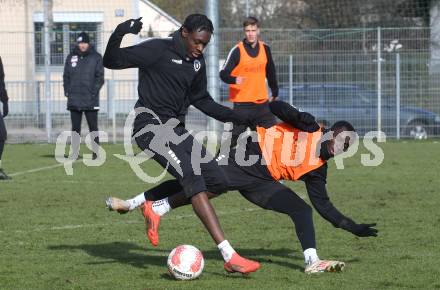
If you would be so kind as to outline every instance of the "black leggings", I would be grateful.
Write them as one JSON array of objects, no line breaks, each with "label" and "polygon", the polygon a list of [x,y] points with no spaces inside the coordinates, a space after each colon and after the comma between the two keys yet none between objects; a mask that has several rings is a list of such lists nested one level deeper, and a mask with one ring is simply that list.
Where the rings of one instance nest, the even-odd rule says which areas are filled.
[{"label": "black leggings", "polygon": [[268,184],[259,184],[258,189],[240,191],[243,197],[252,203],[262,208],[285,214],[289,216],[295,225],[296,234],[302,246],[303,250],[310,248],[316,248],[316,244],[314,228],[312,216],[312,208],[307,204],[294,192],[289,188],[279,183],[275,184]]},{"label": "black leggings", "polygon": [[[267,180],[255,177],[245,172],[238,166],[230,160],[228,165],[222,166],[229,180],[228,190],[238,190],[242,196],[252,203],[264,209],[271,210],[288,215],[294,223],[297,236],[301,244],[303,250],[310,248],[316,248],[316,244],[313,220],[311,207],[293,191],[289,188],[282,184],[273,180]],[[182,186],[175,180],[168,180],[145,192],[145,196],[147,200],[158,200],[176,194],[182,194]]]},{"label": "black leggings", "polygon": [[228,175],[230,190],[238,190],[242,196],[252,203],[264,209],[271,210],[288,215],[295,225],[296,234],[302,246],[303,250],[310,248],[316,248],[316,244],[314,228],[312,216],[312,210],[310,206],[292,190],[286,186],[276,181],[253,176],[247,173],[232,160],[230,159],[225,171]]},{"label": "black leggings", "polygon": [[89,132],[98,131],[98,111],[94,110],[79,111],[75,110],[71,110],[70,113],[71,113],[72,131],[73,131],[77,132],[80,136],[81,132],[81,128],[82,116],[83,112],[84,112],[89,128]]},{"label": "black leggings", "polygon": [[[77,132],[79,136],[80,134],[81,136],[81,128],[82,116],[83,112],[84,112],[89,128],[90,133],[91,132],[97,132],[98,130],[98,111],[96,110],[86,110],[84,111],[70,110],[71,115],[72,131]],[[94,139],[94,140],[98,145],[99,143],[99,138],[97,135]]]}]

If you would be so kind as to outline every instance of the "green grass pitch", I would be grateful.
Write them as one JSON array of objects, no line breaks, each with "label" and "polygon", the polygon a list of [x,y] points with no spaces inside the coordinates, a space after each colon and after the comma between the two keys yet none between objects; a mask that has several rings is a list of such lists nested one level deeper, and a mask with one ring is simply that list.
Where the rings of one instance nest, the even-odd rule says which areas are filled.
[{"label": "green grass pitch", "polygon": [[[67,176],[61,166],[37,171],[32,170],[57,164],[53,157],[54,145],[6,145],[3,161],[5,170],[13,176],[13,181],[0,181],[0,289],[365,289],[440,288],[438,265],[440,258],[440,180],[440,143],[431,140],[419,142],[388,142],[380,145],[385,153],[384,163],[378,167],[363,167],[360,161],[360,152],[345,162],[346,170],[336,170],[334,162],[330,163],[328,187],[332,201],[341,211],[358,222],[378,222],[378,238],[358,238],[333,226],[314,213],[319,257],[326,259],[338,259],[346,262],[347,266],[344,273],[325,273],[310,276],[304,274],[302,252],[291,222],[287,216],[259,209],[246,201],[237,192],[230,192],[213,201],[228,240],[239,253],[262,262],[261,270],[248,276],[225,274],[220,254],[190,207],[175,210],[163,218],[160,231],[161,235],[160,246],[152,248],[145,237],[143,221],[138,211],[122,216],[105,209],[104,200],[109,194],[127,198],[152,186],[139,180],[125,161],[115,158],[113,154],[124,154],[122,145],[106,145],[107,161],[102,167],[86,167],[81,161],[74,164],[74,176]],[[192,244],[203,251],[205,259],[205,269],[199,279],[192,281],[174,281],[167,275],[166,260],[170,250],[180,244]],[[302,196],[306,193],[303,184],[286,183]],[[152,172],[157,171],[159,167],[151,162],[144,165]]]}]

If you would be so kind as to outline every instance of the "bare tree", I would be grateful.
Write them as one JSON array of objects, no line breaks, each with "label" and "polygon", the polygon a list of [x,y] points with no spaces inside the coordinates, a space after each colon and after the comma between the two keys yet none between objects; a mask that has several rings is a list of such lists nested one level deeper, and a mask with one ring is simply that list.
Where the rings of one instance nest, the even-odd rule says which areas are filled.
[{"label": "bare tree", "polygon": [[166,0],[149,0],[158,6],[176,19],[180,22],[184,22],[183,21],[187,15],[195,13],[204,13],[205,7],[205,0],[188,0],[184,1]]}]

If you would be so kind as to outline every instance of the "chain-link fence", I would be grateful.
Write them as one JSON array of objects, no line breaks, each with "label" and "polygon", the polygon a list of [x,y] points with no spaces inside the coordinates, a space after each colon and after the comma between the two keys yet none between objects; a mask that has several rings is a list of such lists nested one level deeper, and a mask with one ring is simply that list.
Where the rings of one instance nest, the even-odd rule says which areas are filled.
[{"label": "chain-link fence", "polygon": [[[329,125],[337,120],[344,119],[352,122],[361,134],[374,130],[381,130],[391,137],[403,137],[422,138],[440,135],[440,72],[433,70],[433,65],[440,63],[440,59],[436,59],[432,57],[437,46],[433,45],[431,39],[431,30],[427,28],[373,28],[375,29],[301,30],[262,30],[262,39],[270,45],[277,69],[280,86],[280,98],[316,115],[319,120]],[[220,36],[222,57],[226,57],[229,48],[235,45],[244,36],[240,29],[235,31],[222,31]]]},{"label": "chain-link fence", "polygon": [[[280,98],[316,115],[321,122],[329,125],[340,118],[352,122],[361,134],[373,130],[382,130],[390,137],[403,137],[422,138],[440,135],[440,73],[429,68],[440,61],[432,58],[434,48],[431,43],[431,32],[429,28],[382,29],[369,29],[317,30],[291,30],[267,29],[262,31],[262,39],[270,45],[276,66],[280,89]],[[48,140],[46,121],[50,120],[51,142],[61,131],[70,130],[70,116],[66,106],[62,83],[62,73],[64,62],[78,31],[64,25],[54,36],[51,47],[52,72],[50,102],[46,101],[43,63],[41,59],[41,30],[35,29],[35,33],[16,33],[0,32],[0,38],[9,40],[6,49],[1,54],[5,68],[7,90],[10,98],[10,115],[5,119],[9,134],[9,142],[43,142]],[[106,81],[100,93],[101,107],[99,115],[99,127],[108,133],[110,142],[121,140],[126,116],[133,107],[137,97],[137,72],[132,69],[123,71],[106,71],[105,77]],[[219,39],[220,66],[230,50],[243,36],[242,29],[222,30],[215,36]],[[194,108],[190,108],[186,125],[192,129],[206,129],[208,118]],[[110,33],[100,31],[98,26],[90,28],[95,47],[102,54]],[[220,102],[227,104],[227,87],[220,80]],[[83,131],[87,133],[87,126],[83,123]]]}]

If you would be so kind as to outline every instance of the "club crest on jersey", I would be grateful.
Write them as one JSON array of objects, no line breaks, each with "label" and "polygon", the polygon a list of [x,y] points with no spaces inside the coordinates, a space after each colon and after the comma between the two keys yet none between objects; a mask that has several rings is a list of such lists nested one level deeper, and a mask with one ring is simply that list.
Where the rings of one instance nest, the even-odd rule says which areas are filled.
[{"label": "club crest on jersey", "polygon": [[201,64],[199,60],[194,60],[194,69],[196,72],[200,70],[201,66]]}]

